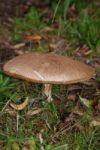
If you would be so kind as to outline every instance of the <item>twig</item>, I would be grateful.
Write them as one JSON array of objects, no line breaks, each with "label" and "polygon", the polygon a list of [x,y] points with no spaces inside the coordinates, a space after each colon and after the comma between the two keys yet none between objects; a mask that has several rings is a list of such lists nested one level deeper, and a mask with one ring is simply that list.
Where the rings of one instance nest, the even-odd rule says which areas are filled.
[{"label": "twig", "polygon": [[17,125],[17,129],[16,127],[17,133],[19,129],[19,115],[17,111],[16,121]]},{"label": "twig", "polygon": [[2,109],[1,112],[3,112],[10,102],[11,100],[10,98]]},{"label": "twig", "polygon": [[53,24],[57,11],[60,4],[61,0],[59,0],[57,5],[55,9],[52,21],[52,25]]},{"label": "twig", "polygon": [[45,150],[43,144],[43,138],[41,133],[39,133],[39,138],[41,146],[40,148],[41,150]]}]

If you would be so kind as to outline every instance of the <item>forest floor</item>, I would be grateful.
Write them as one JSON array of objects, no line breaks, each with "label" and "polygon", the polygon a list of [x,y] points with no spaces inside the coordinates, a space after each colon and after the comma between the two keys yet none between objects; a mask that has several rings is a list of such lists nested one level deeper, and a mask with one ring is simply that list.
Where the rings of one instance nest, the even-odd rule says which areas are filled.
[{"label": "forest floor", "polygon": [[[3,150],[100,150],[100,8],[99,10],[100,3],[97,1],[89,3],[82,1],[77,3],[72,1],[67,9],[64,9],[64,4],[62,3],[52,1],[49,5],[43,5],[42,2],[34,7],[32,6],[23,17],[14,17],[8,18],[7,22],[3,22],[0,26],[0,149]],[[42,95],[42,85],[38,84],[28,83],[27,87],[25,82],[21,80],[16,79],[6,76],[3,72],[2,68],[5,62],[14,57],[31,51],[46,52],[54,53],[66,56],[70,56],[95,68],[96,74],[93,78],[88,81],[80,83],[68,85],[53,85],[52,93],[54,100],[52,103],[48,103]],[[12,102],[17,103],[23,103],[23,101],[27,99],[28,96],[29,101],[27,106],[26,104],[18,106],[23,108],[20,109],[11,107]]]}]

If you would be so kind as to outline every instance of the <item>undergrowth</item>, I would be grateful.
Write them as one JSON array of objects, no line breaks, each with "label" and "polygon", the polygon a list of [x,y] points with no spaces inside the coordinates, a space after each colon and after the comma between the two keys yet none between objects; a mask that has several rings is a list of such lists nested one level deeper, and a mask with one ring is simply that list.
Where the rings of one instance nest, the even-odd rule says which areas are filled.
[{"label": "undergrowth", "polygon": [[44,25],[45,24],[41,21],[40,16],[41,16],[33,6],[29,11],[28,14],[25,15],[25,17],[20,17],[22,18],[16,17],[13,19],[13,28],[12,37],[12,41],[18,42],[22,40],[27,32],[31,32],[31,30],[37,30],[43,27]]},{"label": "undergrowth", "polygon": [[[67,101],[67,91],[66,86],[57,86],[59,85],[53,87],[53,96],[55,100],[52,104],[48,104],[45,99],[42,95],[42,87],[39,83],[34,85],[30,84],[28,85],[28,89],[23,81],[14,79],[7,76],[0,72],[0,141],[1,144],[3,141],[3,146],[2,150],[20,150],[20,149],[24,150],[23,147],[32,150],[39,150],[43,148],[46,150],[100,150],[100,127],[93,127],[92,130],[89,126],[89,122],[93,116],[93,110],[88,108],[84,110],[85,112],[82,117],[75,116],[76,122],[72,121],[70,125],[69,122],[66,122],[67,118],[70,118],[71,111],[77,104],[82,105],[77,101]],[[64,5],[66,2],[65,9],[63,4],[59,5],[57,0],[57,2],[51,1],[52,9],[56,9],[58,5],[58,9],[53,19],[59,24],[59,20],[58,19],[60,15],[61,23],[60,32],[60,36],[66,39],[72,43],[76,43],[82,45],[87,45],[91,49],[94,54],[99,53],[100,41],[100,25],[99,12],[98,10],[93,14],[84,9],[86,6],[87,2],[83,0],[82,1],[78,0],[78,2],[70,0],[68,1],[64,0]],[[37,32],[40,29],[46,27],[45,21],[41,20],[41,16],[36,9],[32,7],[29,12],[22,18],[14,18],[13,23],[12,42],[21,42],[26,34]],[[23,101],[28,95],[30,101],[28,106],[24,110],[18,111],[11,108],[9,104],[11,101],[17,103],[23,102]],[[76,13],[74,18],[69,18],[65,16],[68,16],[66,12],[70,6],[74,4],[76,9],[77,7]],[[32,115],[33,112],[39,109],[43,110],[41,112],[36,114],[37,115]],[[59,30],[57,27],[57,32],[54,32],[55,35]],[[90,2],[88,0],[88,5]],[[100,78],[97,79],[100,81]]]},{"label": "undergrowth", "polygon": [[[55,98],[54,102],[48,104],[45,99],[41,94],[40,90],[42,90],[42,89],[41,85],[28,86],[29,90],[27,89],[23,89],[25,88],[22,81],[19,82],[19,81],[8,77],[1,73],[0,76],[0,93],[1,91],[0,98],[0,122],[1,126],[0,131],[0,140],[4,142],[4,146],[2,150],[15,150],[19,150],[24,148],[29,148],[33,150],[40,150],[42,146],[45,150],[70,150],[68,149],[77,150],[99,150],[99,138],[100,136],[99,127],[94,127],[94,129],[89,129],[89,123],[91,119],[92,115],[91,111],[87,108],[85,111],[85,113],[81,118],[81,116],[76,119],[77,121],[69,125],[68,130],[67,127],[67,123],[64,123],[64,118],[69,117],[69,116],[71,112],[70,112],[76,105],[77,104],[71,101],[66,101],[66,97],[64,93],[67,92],[66,87],[58,86],[59,87],[58,89],[56,85],[55,87],[54,85],[53,92],[53,97]],[[29,104],[25,109],[20,111],[16,111],[9,106],[10,101],[19,102],[23,99],[23,96],[25,99],[25,96],[29,96],[30,100]],[[31,113],[35,111],[37,109],[42,109],[41,113],[37,113],[37,114],[32,116]],[[59,99],[59,94],[61,100],[57,100]],[[27,94],[25,94],[25,91],[27,91]],[[65,126],[60,125],[65,124]],[[58,95],[58,98],[55,96]],[[42,139],[42,144],[41,142]]]},{"label": "undergrowth", "polygon": [[84,45],[84,44],[88,46],[93,52],[99,52],[100,40],[99,36],[100,32],[100,27],[99,29],[100,24],[100,20],[97,19],[97,20],[92,16],[89,15],[87,11],[82,11],[78,17],[74,20],[73,19],[71,20],[67,20],[66,22],[62,23],[63,25],[63,33],[62,31],[61,35],[64,36],[73,42],[79,43]]}]

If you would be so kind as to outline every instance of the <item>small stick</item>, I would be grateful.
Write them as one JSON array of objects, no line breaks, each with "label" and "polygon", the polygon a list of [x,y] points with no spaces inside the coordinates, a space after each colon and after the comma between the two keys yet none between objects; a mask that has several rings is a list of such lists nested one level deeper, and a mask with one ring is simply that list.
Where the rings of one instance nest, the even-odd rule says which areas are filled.
[{"label": "small stick", "polygon": [[10,98],[2,109],[1,112],[3,112],[10,102],[11,100]]},{"label": "small stick", "polygon": [[41,150],[45,150],[43,144],[43,138],[41,133],[39,133],[39,138],[41,146]]},{"label": "small stick", "polygon": [[16,121],[17,125],[17,129],[16,129],[18,133],[19,127],[19,115],[17,111]]}]

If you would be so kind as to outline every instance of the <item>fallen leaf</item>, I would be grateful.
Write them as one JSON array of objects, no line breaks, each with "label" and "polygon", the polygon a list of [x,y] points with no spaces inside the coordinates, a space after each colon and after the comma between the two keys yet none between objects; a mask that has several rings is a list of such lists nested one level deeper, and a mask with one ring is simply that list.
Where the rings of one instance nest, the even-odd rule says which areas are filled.
[{"label": "fallen leaf", "polygon": [[80,101],[87,107],[89,108],[92,104],[92,102],[85,98],[82,98],[80,95],[79,97]]},{"label": "fallen leaf", "polygon": [[81,57],[86,56],[90,54],[91,54],[92,51],[86,46],[88,45],[81,45],[76,49],[75,54],[78,56],[83,56]]},{"label": "fallen leaf", "polygon": [[77,97],[78,96],[74,93],[70,93],[67,97],[68,100],[75,101]]},{"label": "fallen leaf", "polygon": [[49,44],[49,48],[52,49],[56,49],[56,44],[51,44],[53,43]]},{"label": "fallen leaf", "polygon": [[27,114],[29,116],[33,116],[41,112],[43,110],[40,108],[37,109],[28,111]]},{"label": "fallen leaf", "polygon": [[7,108],[6,110],[5,108],[5,112],[12,116],[16,116],[16,112],[13,108],[13,111],[12,108],[10,109],[11,108]]},{"label": "fallen leaf", "polygon": [[100,119],[97,120],[95,119],[93,120],[89,123],[90,125],[90,127],[100,126]]},{"label": "fallen leaf", "polygon": [[17,49],[21,48],[26,45],[24,44],[26,43],[19,43],[13,46],[12,47],[12,48]]},{"label": "fallen leaf", "polygon": [[26,40],[31,41],[37,43],[41,40],[42,37],[38,35],[29,35],[25,37]]},{"label": "fallen leaf", "polygon": [[16,110],[22,110],[27,106],[29,102],[29,98],[27,97],[24,102],[20,104],[16,104],[11,102],[10,105],[10,106]]},{"label": "fallen leaf", "polygon": [[80,108],[78,107],[80,106],[76,106],[76,107],[72,109],[72,113],[75,114],[80,115],[78,116],[83,116],[84,114],[83,110]]},{"label": "fallen leaf", "polygon": [[92,50],[88,50],[87,52],[84,52],[84,55],[87,56],[91,54],[92,52]]},{"label": "fallen leaf", "polygon": [[17,49],[15,49],[15,53],[18,55],[21,55],[25,53],[29,53],[29,51],[25,51]]}]

